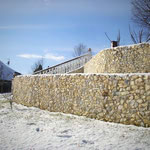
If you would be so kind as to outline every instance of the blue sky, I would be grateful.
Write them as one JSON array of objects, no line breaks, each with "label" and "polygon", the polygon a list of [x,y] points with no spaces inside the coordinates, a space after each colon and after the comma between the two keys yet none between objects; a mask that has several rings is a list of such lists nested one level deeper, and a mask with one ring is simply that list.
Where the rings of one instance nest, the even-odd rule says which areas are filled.
[{"label": "blue sky", "polygon": [[128,29],[129,24],[132,24],[131,19],[131,9],[130,0],[0,0],[0,60],[6,63],[10,58],[10,67],[19,72],[26,74],[31,73],[31,66],[40,58],[44,57],[44,65],[45,67],[54,65],[64,61],[72,58],[74,47],[80,43],[82,43],[88,47],[92,48],[94,55],[101,50],[110,47],[110,43],[106,37],[104,33],[106,32],[112,40],[116,40],[119,28],[121,33],[121,45],[125,45],[132,44],[129,34]]}]

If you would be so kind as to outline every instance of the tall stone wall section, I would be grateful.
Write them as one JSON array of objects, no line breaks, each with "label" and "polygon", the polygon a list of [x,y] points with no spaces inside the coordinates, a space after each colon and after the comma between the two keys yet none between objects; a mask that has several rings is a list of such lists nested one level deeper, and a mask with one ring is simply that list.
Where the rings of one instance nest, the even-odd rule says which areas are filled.
[{"label": "tall stone wall section", "polygon": [[124,46],[108,49],[100,51],[98,54],[93,57],[90,61],[85,64],[84,68],[84,72],[87,73],[146,73],[150,72],[150,43],[144,43],[135,45],[128,46]]},{"label": "tall stone wall section", "polygon": [[13,81],[13,97],[15,102],[28,106],[33,106],[53,112],[58,112],[69,113],[77,115],[81,115],[106,121],[125,124],[130,124],[140,126],[150,127],[150,72],[145,74],[79,74],[57,75],[45,75],[23,76],[16,77]]}]

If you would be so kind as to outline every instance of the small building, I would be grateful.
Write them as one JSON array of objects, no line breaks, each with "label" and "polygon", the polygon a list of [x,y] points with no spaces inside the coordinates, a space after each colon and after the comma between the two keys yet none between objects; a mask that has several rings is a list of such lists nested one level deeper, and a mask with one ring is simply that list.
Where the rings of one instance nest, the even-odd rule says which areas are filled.
[{"label": "small building", "polygon": [[12,82],[13,77],[17,75],[21,75],[21,74],[15,71],[8,66],[6,65],[1,61],[0,62],[0,93],[4,93],[11,92],[11,88]]}]

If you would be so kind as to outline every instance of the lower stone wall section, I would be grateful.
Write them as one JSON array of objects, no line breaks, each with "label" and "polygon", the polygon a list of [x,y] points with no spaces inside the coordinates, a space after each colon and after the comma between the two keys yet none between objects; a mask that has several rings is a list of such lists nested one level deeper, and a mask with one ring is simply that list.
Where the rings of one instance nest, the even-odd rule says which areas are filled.
[{"label": "lower stone wall section", "polygon": [[16,77],[13,81],[13,97],[15,102],[28,106],[33,106],[53,112],[59,112],[68,113],[85,116],[101,120],[106,121],[125,124],[130,124],[140,126],[150,127],[150,73],[140,74],[79,74],[57,75],[44,75],[24,76],[20,76]]}]

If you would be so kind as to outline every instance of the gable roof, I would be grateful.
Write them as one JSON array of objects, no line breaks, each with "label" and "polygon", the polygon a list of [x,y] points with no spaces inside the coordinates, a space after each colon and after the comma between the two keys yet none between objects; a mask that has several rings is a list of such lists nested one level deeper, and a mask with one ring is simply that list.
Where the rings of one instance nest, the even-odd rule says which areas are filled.
[{"label": "gable roof", "polygon": [[12,80],[13,78],[14,73],[16,73],[16,71],[12,69],[8,66],[6,65],[0,60],[0,80]]}]

